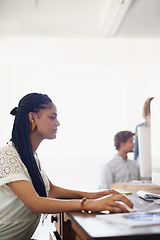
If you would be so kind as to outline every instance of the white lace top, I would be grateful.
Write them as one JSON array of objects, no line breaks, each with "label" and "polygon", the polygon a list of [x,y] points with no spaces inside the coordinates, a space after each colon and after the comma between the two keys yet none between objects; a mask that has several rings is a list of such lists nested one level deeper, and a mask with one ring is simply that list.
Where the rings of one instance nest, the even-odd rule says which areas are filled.
[{"label": "white lace top", "polygon": [[[39,222],[40,214],[34,213],[23,204],[23,203],[13,192],[7,185],[7,183],[15,181],[23,180],[28,181],[32,184],[29,174],[26,167],[22,162],[19,155],[14,147],[11,142],[10,142],[0,149],[0,240],[29,240],[33,234]],[[46,175],[40,163],[40,170],[46,189],[47,195],[49,191],[49,183]]]}]

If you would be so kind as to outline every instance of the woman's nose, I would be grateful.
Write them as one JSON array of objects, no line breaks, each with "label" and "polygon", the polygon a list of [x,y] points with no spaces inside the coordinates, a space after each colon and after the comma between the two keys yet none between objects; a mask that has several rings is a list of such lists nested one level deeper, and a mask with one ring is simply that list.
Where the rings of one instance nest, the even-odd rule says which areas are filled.
[{"label": "woman's nose", "polygon": [[56,124],[58,127],[60,124],[60,123],[57,119]]}]

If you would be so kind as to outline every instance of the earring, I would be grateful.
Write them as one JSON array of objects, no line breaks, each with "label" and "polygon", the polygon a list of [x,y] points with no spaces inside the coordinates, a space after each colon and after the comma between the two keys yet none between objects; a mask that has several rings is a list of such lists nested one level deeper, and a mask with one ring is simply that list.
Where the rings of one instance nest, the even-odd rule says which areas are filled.
[{"label": "earring", "polygon": [[31,131],[35,131],[34,130],[36,127],[37,126],[35,122],[33,121],[30,123],[32,124],[31,127]]}]

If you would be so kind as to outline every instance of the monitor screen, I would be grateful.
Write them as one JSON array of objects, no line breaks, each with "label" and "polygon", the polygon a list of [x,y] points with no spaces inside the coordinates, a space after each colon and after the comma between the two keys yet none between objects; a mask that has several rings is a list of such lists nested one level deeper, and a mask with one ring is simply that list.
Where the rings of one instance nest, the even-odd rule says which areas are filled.
[{"label": "monitor screen", "polygon": [[155,97],[152,101],[151,104],[151,147],[152,165],[152,183],[159,185],[160,185],[160,99]]},{"label": "monitor screen", "polygon": [[139,154],[139,160],[140,172],[140,176],[143,178],[150,178],[152,174],[151,154],[151,131],[150,127],[145,126],[142,126],[138,127],[138,136]]}]

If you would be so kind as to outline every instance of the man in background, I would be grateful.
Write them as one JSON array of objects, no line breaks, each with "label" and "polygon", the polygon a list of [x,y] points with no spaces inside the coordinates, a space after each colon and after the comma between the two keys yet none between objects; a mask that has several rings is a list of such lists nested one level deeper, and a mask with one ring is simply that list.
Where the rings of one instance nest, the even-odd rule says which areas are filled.
[{"label": "man in background", "polygon": [[105,189],[106,188],[110,188],[111,183],[124,183],[129,182],[133,180],[140,180],[140,173],[139,168],[136,162],[128,159],[127,155],[129,152],[133,152],[134,144],[133,139],[134,141],[134,136],[135,134],[129,131],[119,131],[114,137],[114,145],[116,149],[119,152],[113,157],[114,158],[107,163],[106,163],[102,172],[101,181],[101,188]]}]

